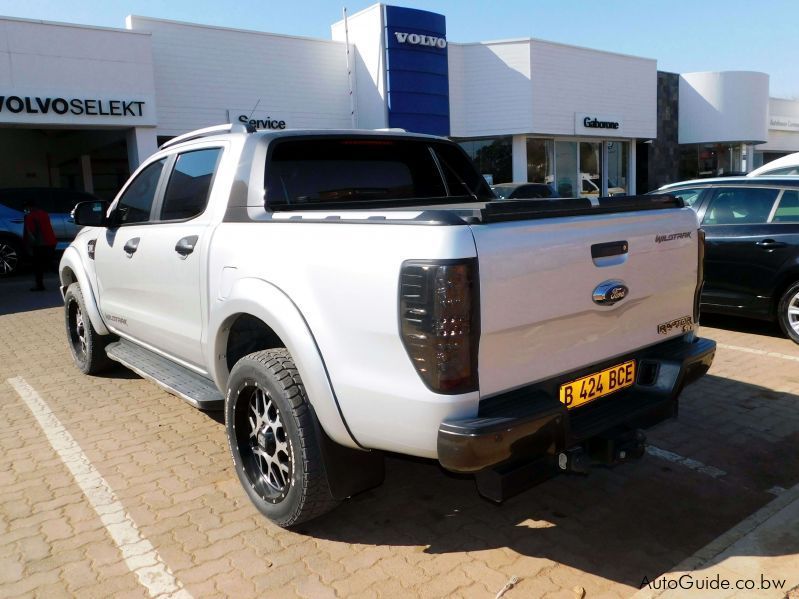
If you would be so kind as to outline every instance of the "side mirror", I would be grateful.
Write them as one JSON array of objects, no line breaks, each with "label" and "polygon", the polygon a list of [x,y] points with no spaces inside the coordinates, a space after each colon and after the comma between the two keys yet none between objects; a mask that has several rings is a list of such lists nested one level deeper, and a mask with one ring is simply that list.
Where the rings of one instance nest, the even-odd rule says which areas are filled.
[{"label": "side mirror", "polygon": [[98,201],[84,201],[77,204],[71,213],[71,215],[76,225],[81,226],[103,227],[107,225],[106,214],[109,204],[107,201],[96,200]]}]

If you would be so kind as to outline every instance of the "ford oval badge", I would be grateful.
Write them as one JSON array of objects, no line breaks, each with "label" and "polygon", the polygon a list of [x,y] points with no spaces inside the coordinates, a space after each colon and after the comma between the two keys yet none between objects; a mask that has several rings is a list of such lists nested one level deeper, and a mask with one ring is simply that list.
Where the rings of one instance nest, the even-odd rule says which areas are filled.
[{"label": "ford oval badge", "polygon": [[614,280],[603,282],[594,289],[592,297],[593,301],[599,305],[608,306],[613,305],[627,297],[630,289],[620,281]]}]

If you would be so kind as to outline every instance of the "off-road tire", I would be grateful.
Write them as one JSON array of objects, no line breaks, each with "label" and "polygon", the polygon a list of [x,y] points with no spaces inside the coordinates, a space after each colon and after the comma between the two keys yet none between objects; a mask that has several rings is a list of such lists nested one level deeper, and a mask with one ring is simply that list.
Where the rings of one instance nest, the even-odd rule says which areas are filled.
[{"label": "off-road tire", "polygon": [[779,302],[777,312],[777,316],[780,326],[785,334],[796,343],[799,343],[799,330],[796,328],[799,321],[799,315],[795,312],[791,313],[791,311],[799,309],[799,281],[797,281],[786,290]]},{"label": "off-road tire", "polygon": [[[236,472],[245,491],[252,502],[265,516],[281,527],[289,528],[318,517],[333,509],[338,503],[331,494],[323,462],[320,434],[315,414],[307,398],[303,384],[289,352],[281,347],[252,353],[243,357],[234,365],[229,378],[225,401],[225,419],[228,441]],[[262,409],[268,418],[257,417],[259,401],[266,401],[270,407]],[[276,463],[278,468],[277,475],[272,469]],[[282,455],[288,448],[288,459]]]},{"label": "off-road tire", "polygon": [[67,341],[74,361],[79,370],[85,374],[97,374],[109,368],[112,364],[106,353],[105,348],[114,338],[110,335],[100,335],[94,328],[88,315],[82,291],[78,283],[72,283],[68,288],[64,297],[64,313]]}]

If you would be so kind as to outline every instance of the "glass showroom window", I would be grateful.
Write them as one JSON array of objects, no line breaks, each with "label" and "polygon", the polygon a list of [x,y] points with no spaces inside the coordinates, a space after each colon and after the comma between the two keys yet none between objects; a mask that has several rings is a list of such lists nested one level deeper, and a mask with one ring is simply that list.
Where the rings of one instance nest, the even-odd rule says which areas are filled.
[{"label": "glass showroom window", "polygon": [[626,195],[628,192],[628,163],[629,157],[628,142],[610,141],[607,144],[607,175],[608,195]]},{"label": "glass showroom window", "polygon": [[554,140],[529,138],[526,142],[527,150],[527,182],[538,183],[552,184],[554,181]]},{"label": "glass showroom window", "polygon": [[480,172],[486,179],[489,184],[507,183],[512,181],[512,140],[510,136],[491,139],[471,140],[458,141],[459,143],[474,162]]},{"label": "glass showroom window", "polygon": [[579,142],[579,153],[580,197],[599,197],[602,185],[602,173],[601,164],[602,142]]},{"label": "glass showroom window", "polygon": [[688,144],[680,146],[680,179],[686,179],[721,176],[742,172],[742,144],[728,144]]}]

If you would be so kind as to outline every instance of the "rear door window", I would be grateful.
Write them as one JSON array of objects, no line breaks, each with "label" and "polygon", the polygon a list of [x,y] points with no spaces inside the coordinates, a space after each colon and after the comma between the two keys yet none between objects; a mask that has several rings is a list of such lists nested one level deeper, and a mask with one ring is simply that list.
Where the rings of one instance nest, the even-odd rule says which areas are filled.
[{"label": "rear door window", "polygon": [[712,225],[763,224],[767,222],[779,192],[778,189],[747,187],[743,188],[718,188],[705,213],[703,224]]},{"label": "rear door window", "polygon": [[160,220],[183,220],[193,218],[204,212],[208,202],[213,177],[222,152],[222,148],[207,148],[179,154],[169,179],[160,213]]},{"label": "rear door window", "polygon": [[778,223],[799,223],[799,190],[785,190],[780,200],[780,202],[775,212],[771,222]]}]

